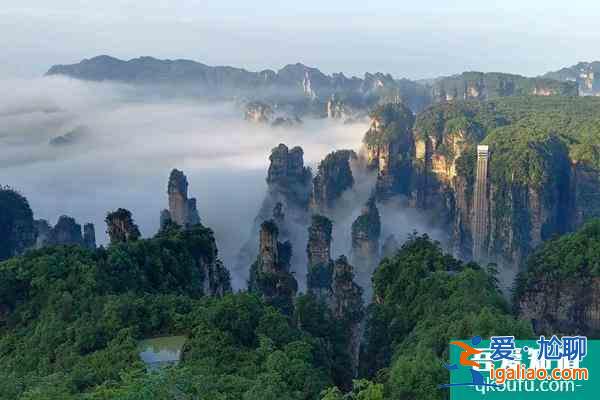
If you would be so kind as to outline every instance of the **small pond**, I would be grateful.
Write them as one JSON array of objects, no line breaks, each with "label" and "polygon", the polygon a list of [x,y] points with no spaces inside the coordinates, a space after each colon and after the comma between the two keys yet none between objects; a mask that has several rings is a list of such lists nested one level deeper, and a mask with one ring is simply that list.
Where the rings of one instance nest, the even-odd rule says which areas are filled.
[{"label": "small pond", "polygon": [[140,341],[139,346],[140,351],[139,355],[143,362],[147,365],[148,369],[153,370],[168,365],[176,364],[180,361],[182,347],[187,339],[187,336],[167,336],[149,339]]}]

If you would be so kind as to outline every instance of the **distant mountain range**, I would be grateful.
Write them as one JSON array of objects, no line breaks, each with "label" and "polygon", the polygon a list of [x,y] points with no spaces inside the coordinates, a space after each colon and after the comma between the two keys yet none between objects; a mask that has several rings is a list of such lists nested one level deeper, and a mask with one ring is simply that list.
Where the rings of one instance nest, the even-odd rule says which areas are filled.
[{"label": "distant mountain range", "polygon": [[476,99],[483,100],[514,95],[558,95],[575,96],[579,94],[596,94],[600,89],[600,79],[596,81],[594,73],[600,68],[600,63],[583,63],[535,78],[503,73],[465,72],[461,74],[427,81],[414,81],[406,79],[396,79],[388,73],[366,73],[362,78],[346,76],[342,73],[326,74],[317,69],[299,63],[287,65],[278,71],[266,70],[255,72],[228,66],[210,66],[190,60],[162,60],[150,57],[142,57],[124,61],[104,54],[75,64],[52,66],[46,75],[62,75],[89,81],[111,81],[139,85],[153,85],[175,88],[180,92],[199,96],[213,98],[229,98],[266,101],[279,107],[288,107],[294,114],[301,115],[309,113],[327,116],[332,107],[345,108],[350,112],[369,109],[378,104],[389,102],[402,101],[416,113],[433,103],[464,99]]}]

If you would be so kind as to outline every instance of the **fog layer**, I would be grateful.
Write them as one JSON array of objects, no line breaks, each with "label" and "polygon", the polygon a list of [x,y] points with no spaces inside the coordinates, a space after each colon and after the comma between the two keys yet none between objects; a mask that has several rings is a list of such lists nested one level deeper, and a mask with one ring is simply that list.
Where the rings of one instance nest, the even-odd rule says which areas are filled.
[{"label": "fog layer", "polygon": [[[61,214],[72,215],[79,223],[94,222],[99,243],[106,242],[104,218],[107,211],[122,207],[130,209],[144,236],[152,236],[158,230],[160,210],[167,207],[166,188],[171,168],[180,168],[188,175],[190,196],[197,197],[199,210],[203,223],[214,229],[221,256],[227,266],[231,265],[252,224],[266,191],[265,177],[271,148],[280,143],[301,144],[305,152],[305,161],[313,167],[330,151],[346,148],[357,148],[367,127],[363,124],[344,125],[326,120],[308,120],[298,128],[280,129],[248,123],[242,119],[242,111],[232,103],[208,103],[184,99],[143,97],[137,88],[121,85],[83,82],[61,78],[42,78],[31,80],[0,80],[0,87],[9,95],[0,97],[0,184],[14,187],[28,198],[36,218],[48,219],[53,225]],[[59,136],[66,140],[52,140]]]}]

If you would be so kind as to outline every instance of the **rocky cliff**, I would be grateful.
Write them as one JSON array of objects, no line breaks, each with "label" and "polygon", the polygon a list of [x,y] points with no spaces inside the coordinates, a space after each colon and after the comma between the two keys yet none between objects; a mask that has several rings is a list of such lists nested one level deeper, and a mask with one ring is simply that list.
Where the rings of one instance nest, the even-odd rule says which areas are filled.
[{"label": "rocky cliff", "polygon": [[581,62],[575,65],[563,68],[557,71],[549,72],[543,75],[544,78],[552,79],[560,81],[571,82],[576,82],[578,86],[580,95],[586,96],[590,95],[597,96],[600,94],[600,62],[595,61],[593,62]]},{"label": "rocky cliff", "polygon": [[[573,230],[586,220],[600,215],[600,158],[596,153],[599,115],[596,109],[598,100],[593,98],[531,96],[522,98],[504,98],[492,101],[460,101],[436,105],[419,114],[414,123],[410,115],[397,106],[376,110],[371,127],[365,138],[366,158],[369,166],[378,170],[376,193],[380,202],[397,196],[408,198],[408,204],[423,211],[440,228],[448,234],[447,242],[455,255],[463,259],[499,263],[502,286],[508,290],[523,261],[539,245],[553,236]],[[387,132],[403,132],[397,136]]]},{"label": "rocky cliff", "polygon": [[187,178],[183,172],[174,168],[170,174],[167,189],[169,209],[161,211],[161,227],[169,220],[180,226],[186,227],[201,223],[197,207],[197,202],[195,198],[188,198],[188,183]]},{"label": "rocky cliff", "polygon": [[270,105],[263,102],[257,101],[253,101],[246,104],[245,109],[245,120],[256,123],[268,123],[272,121],[273,115],[273,110]]},{"label": "rocky cliff", "polygon": [[33,213],[26,198],[10,188],[4,188],[0,186],[0,262],[16,255],[22,254],[25,250],[31,247],[35,244],[36,234],[33,217]]},{"label": "rocky cliff", "polygon": [[292,247],[289,241],[282,243],[278,241],[279,232],[276,223],[272,220],[262,222],[259,237],[259,251],[256,262],[251,266],[248,287],[249,291],[261,295],[267,303],[272,304],[286,314],[290,316],[293,312],[293,307],[294,298],[298,288],[296,280],[290,271],[290,264],[292,252]]},{"label": "rocky cliff", "polygon": [[82,233],[82,227],[74,218],[65,215],[60,216],[54,228],[45,220],[36,220],[34,224],[36,232],[36,242],[35,247],[39,248],[52,245],[79,245],[91,249],[96,249],[95,234],[95,229],[92,223],[85,224]]},{"label": "rocky cliff", "polygon": [[469,99],[484,100],[507,96],[534,95],[577,95],[577,84],[559,74],[553,79],[545,78],[529,78],[517,75],[497,73],[466,72],[459,75],[438,78],[432,81],[413,81],[406,79],[397,79],[386,73],[365,73],[363,77],[347,77],[343,73],[325,74],[318,69],[298,63],[286,65],[278,71],[268,70],[252,72],[239,68],[224,66],[215,67],[188,60],[161,60],[150,57],[142,57],[125,61],[110,56],[102,55],[70,65],[56,65],[50,68],[46,75],[62,75],[84,80],[125,82],[130,84],[160,87],[162,93],[172,87],[174,94],[180,95],[184,93],[195,96],[224,99],[244,99],[272,104],[299,116],[309,114],[314,116],[347,119],[364,114],[378,105],[400,101],[417,113],[433,103]]},{"label": "rocky cliff", "polygon": [[346,257],[342,255],[335,262],[333,268],[331,309],[335,319],[348,326],[348,352],[351,356],[353,376],[356,376],[358,371],[360,347],[362,335],[361,323],[365,314],[363,299],[363,291],[361,287],[355,283],[353,269]]},{"label": "rocky cliff", "polygon": [[397,194],[407,195],[411,185],[410,181],[412,172],[412,157],[414,142],[412,131],[414,116],[411,110],[401,103],[389,103],[375,109],[371,114],[371,125],[363,140],[364,150],[368,168],[372,169],[377,171],[376,195],[378,199],[385,200]]},{"label": "rocky cliff", "polygon": [[314,213],[327,214],[335,207],[337,201],[345,191],[351,188],[354,184],[354,180],[350,164],[351,160],[355,160],[357,156],[352,150],[338,150],[327,155],[320,163],[316,174],[313,180],[313,187],[310,202],[310,208]]},{"label": "rocky cliff", "polygon": [[115,244],[138,240],[141,235],[138,226],[134,223],[131,212],[127,209],[119,208],[118,210],[108,213],[105,220],[107,227],[107,233],[109,236],[111,244]]},{"label": "rocky cliff", "polygon": [[550,96],[555,95],[574,96],[578,94],[577,85],[572,82],[561,82],[557,80],[546,78],[528,78],[523,76],[503,73],[465,72],[461,74],[437,79],[432,86],[432,95],[434,102],[441,102],[461,100],[486,100],[503,97],[529,95]]},{"label": "rocky cliff", "polygon": [[522,318],[532,321],[534,329],[538,334],[575,334],[596,337],[600,336],[600,269],[600,222],[595,220],[573,234],[566,235],[547,243],[535,252],[527,262],[527,269],[519,277],[515,298],[515,302]]},{"label": "rocky cliff", "polygon": [[306,249],[308,261],[307,288],[309,293],[313,295],[317,298],[329,304],[331,300],[331,289],[333,273],[333,263],[331,259],[332,223],[328,218],[320,215],[313,215],[311,224],[308,229],[309,236]]},{"label": "rocky cliff", "polygon": [[352,239],[351,260],[356,272],[358,281],[366,287],[370,287],[370,283],[371,277],[380,259],[380,245],[381,225],[380,216],[374,198],[371,198],[363,208],[360,214],[352,224]]},{"label": "rocky cliff", "polygon": [[348,262],[347,258],[342,255],[334,262],[331,257],[332,223],[328,218],[320,215],[313,215],[311,224],[308,229],[309,235],[307,247],[308,265],[307,283],[308,293],[326,305],[330,311],[337,324],[344,327],[344,333],[347,339],[346,348],[351,358],[353,375],[356,376],[358,365],[361,334],[361,323],[364,316],[363,289],[355,282],[353,268]]},{"label": "rocky cliff", "polygon": [[[283,143],[271,150],[270,161],[266,181],[268,186],[265,198],[251,228],[250,237],[238,254],[235,270],[238,275],[245,276],[250,265],[256,260],[260,227],[263,222],[271,219],[275,220],[281,236],[285,240],[289,240],[294,248],[303,248],[306,243],[304,233],[309,220],[309,204],[312,174],[309,168],[304,166],[303,151],[300,147],[289,148]],[[303,271],[306,264],[303,254],[297,252],[292,259],[292,271],[297,272]]]}]

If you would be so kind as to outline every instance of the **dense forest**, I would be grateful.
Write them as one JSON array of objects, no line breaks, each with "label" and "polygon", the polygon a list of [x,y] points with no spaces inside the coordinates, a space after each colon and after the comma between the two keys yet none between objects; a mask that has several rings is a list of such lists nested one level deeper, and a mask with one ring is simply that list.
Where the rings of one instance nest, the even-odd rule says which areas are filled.
[{"label": "dense forest", "polygon": [[[412,233],[378,262],[367,291],[357,285],[353,268],[344,255],[331,260],[332,221],[323,215],[310,215],[306,293],[298,292],[298,283],[289,263],[293,252],[305,250],[277,240],[287,234],[275,220],[283,218],[280,202],[274,207],[273,218],[261,223],[259,256],[247,265],[249,280],[241,291],[233,292],[229,270],[222,264],[212,229],[200,223],[195,198],[187,199],[187,177],[175,169],[169,183],[170,211],[163,211],[159,233],[144,240],[129,211],[121,208],[106,215],[110,243],[103,247],[56,244],[36,245],[33,214],[26,199],[11,188],[0,189],[0,321],[0,399],[98,399],[316,400],[447,399],[449,394],[438,386],[446,382],[449,339],[507,334],[526,339],[540,333],[585,333],[595,338],[600,331],[599,320],[593,312],[600,292],[600,221],[592,219],[600,208],[595,181],[585,178],[589,191],[577,188],[584,224],[560,222],[565,213],[556,213],[556,229],[547,224],[541,227],[544,241],[519,261],[521,268],[510,301],[499,285],[498,264],[463,260],[426,234]],[[363,212],[352,225],[354,239],[378,237],[381,230],[377,190],[389,196],[417,193],[427,175],[417,176],[419,167],[434,169],[426,153],[434,148],[433,158],[456,161],[456,177],[447,185],[458,193],[462,178],[470,198],[475,174],[475,144],[485,143],[494,149],[490,164],[490,181],[496,195],[492,216],[504,210],[518,229],[529,224],[530,215],[518,220],[520,209],[533,214],[531,203],[515,203],[520,186],[529,195],[539,189],[544,210],[554,210],[562,193],[581,181],[582,170],[576,170],[579,181],[564,172],[579,162],[594,171],[600,169],[600,99],[527,96],[437,104],[416,116],[403,104],[386,104],[372,112],[373,123],[363,139],[377,165],[378,183]],[[314,184],[327,205],[355,182],[348,162],[358,156],[348,151],[330,154],[317,171]],[[291,175],[300,181],[302,194],[310,193],[310,172],[302,163],[302,149],[278,146],[272,154],[268,180],[287,181]],[[140,343],[146,339],[185,336],[178,363],[152,369],[140,358]],[[419,164],[415,154],[419,141],[426,142],[424,166]],[[460,132],[461,147],[447,140]],[[389,185],[389,173],[401,177]],[[308,208],[308,194],[302,204]],[[561,292],[567,297],[548,295]]]},{"label": "dense forest", "polygon": [[[0,266],[0,296],[3,310],[0,345],[1,382],[0,397],[27,399],[168,399],[323,399],[444,398],[436,385],[448,379],[440,361],[446,356],[448,338],[473,334],[512,333],[526,337],[531,334],[529,326],[511,316],[509,306],[496,290],[493,275],[475,263],[465,264],[443,253],[439,245],[425,236],[411,236],[394,256],[384,260],[374,276],[374,303],[369,307],[366,328],[366,342],[361,354],[360,379],[353,382],[343,345],[345,332],[335,323],[326,307],[309,294],[296,297],[291,316],[281,312],[253,293],[231,293],[226,284],[223,296],[207,296],[202,286],[205,279],[197,259],[213,252],[212,231],[200,225],[185,229],[172,226],[151,238],[118,243],[94,251],[74,246],[46,247],[6,261]],[[180,364],[148,374],[138,355],[139,339],[176,334],[187,336]]]}]

